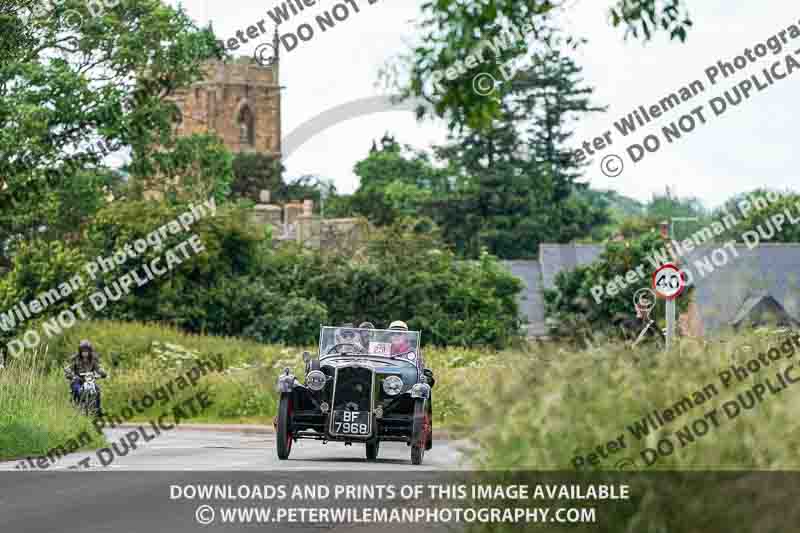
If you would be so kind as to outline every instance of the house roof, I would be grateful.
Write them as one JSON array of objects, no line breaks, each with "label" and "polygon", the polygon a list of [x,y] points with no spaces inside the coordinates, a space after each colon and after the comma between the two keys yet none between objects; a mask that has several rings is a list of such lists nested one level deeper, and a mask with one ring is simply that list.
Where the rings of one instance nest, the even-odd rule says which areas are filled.
[{"label": "house roof", "polygon": [[504,266],[514,275],[520,279],[525,285],[519,299],[519,307],[524,320],[528,321],[527,330],[528,336],[546,335],[544,303],[542,285],[542,274],[539,262],[531,260],[509,260],[503,262]]},{"label": "house roof", "polygon": [[781,321],[785,321],[797,323],[785,310],[779,302],[768,293],[764,292],[752,296],[746,299],[732,320],[730,324],[735,327],[740,325],[758,309],[773,309]]},{"label": "house roof", "polygon": [[543,286],[546,290],[554,288],[555,278],[558,273],[565,270],[574,270],[577,266],[587,264],[596,260],[605,249],[605,245],[601,244],[540,244],[539,251],[539,262],[541,266]]},{"label": "house roof", "polygon": [[[718,330],[732,323],[746,301],[754,296],[768,295],[775,299],[794,320],[800,319],[800,244],[791,243],[781,244],[768,243],[751,249],[744,245],[735,246],[735,254],[726,251],[727,262],[718,261],[721,266],[717,266],[709,259],[716,247],[712,245],[699,247],[682,259],[680,266],[691,273],[692,284],[696,289],[694,296],[706,331]],[[709,264],[715,269],[709,273],[697,265]],[[723,257],[717,254],[717,259]]]}]

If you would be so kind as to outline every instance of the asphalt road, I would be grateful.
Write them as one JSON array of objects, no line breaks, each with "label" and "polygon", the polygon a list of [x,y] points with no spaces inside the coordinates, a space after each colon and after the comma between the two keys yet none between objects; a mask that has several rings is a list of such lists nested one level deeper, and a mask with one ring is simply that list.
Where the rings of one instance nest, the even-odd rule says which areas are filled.
[{"label": "asphalt road", "polygon": [[[77,465],[86,458],[91,458],[89,470],[164,471],[227,471],[236,470],[259,471],[292,470],[392,470],[401,467],[405,470],[431,471],[463,468],[463,442],[435,440],[433,449],[426,452],[422,466],[413,466],[410,462],[410,448],[403,443],[381,442],[378,460],[373,462],[366,461],[364,445],[354,444],[348,447],[338,441],[323,445],[320,441],[302,440],[294,443],[290,458],[284,461],[278,459],[275,449],[274,433],[242,433],[227,431],[188,430],[179,428],[162,434],[150,442],[141,445],[123,456],[115,452],[113,459],[106,459],[109,465],[104,467],[96,452],[86,451],[65,456],[46,470],[64,470]],[[129,429],[112,429],[105,432],[110,443],[118,443]],[[15,470],[17,463],[0,463],[0,471]]]},{"label": "asphalt road", "polygon": [[[401,443],[382,443],[378,461],[367,462],[363,445],[345,446],[341,443],[322,444],[316,441],[295,442],[289,461],[279,461],[276,456],[274,434],[177,429],[163,434],[105,466],[100,466],[96,452],[76,452],[44,470],[19,472],[15,463],[0,463],[0,531],[79,533],[110,532],[116,533],[222,531],[235,531],[254,528],[273,531],[317,532],[323,529],[356,533],[375,531],[376,524],[323,522],[304,519],[290,523],[220,522],[221,507],[245,505],[277,508],[290,505],[339,507],[352,504],[320,498],[297,503],[256,500],[199,499],[177,496],[172,492],[175,486],[208,485],[238,487],[242,485],[259,486],[351,485],[358,486],[392,483],[432,483],[463,468],[464,456],[458,443],[438,440],[421,466],[411,466],[409,448]],[[217,522],[207,525],[198,523],[197,512],[205,503],[217,510]],[[365,497],[351,505],[357,506],[381,506],[404,505],[408,503]],[[410,524],[380,525],[383,533],[407,532]],[[86,457],[93,457],[93,468],[78,470],[68,468]],[[110,443],[118,442],[128,430],[118,429],[107,432]],[[417,530],[449,531],[453,525],[418,526]]]}]

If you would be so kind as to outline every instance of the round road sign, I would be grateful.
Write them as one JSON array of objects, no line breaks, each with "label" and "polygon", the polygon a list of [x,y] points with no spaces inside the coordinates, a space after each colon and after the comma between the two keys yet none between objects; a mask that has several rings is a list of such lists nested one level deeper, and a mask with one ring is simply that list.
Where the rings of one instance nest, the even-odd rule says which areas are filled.
[{"label": "round road sign", "polygon": [[666,299],[674,299],[682,293],[685,287],[685,278],[676,265],[668,263],[660,267],[653,275],[653,289],[659,297]]}]

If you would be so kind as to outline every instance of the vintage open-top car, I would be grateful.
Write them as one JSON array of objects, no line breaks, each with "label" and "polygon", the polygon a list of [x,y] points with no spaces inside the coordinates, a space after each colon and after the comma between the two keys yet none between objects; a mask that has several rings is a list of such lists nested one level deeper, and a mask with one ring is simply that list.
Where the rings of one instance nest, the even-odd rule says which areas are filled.
[{"label": "vintage open-top car", "polygon": [[344,442],[345,446],[360,443],[365,444],[367,460],[377,459],[381,441],[400,441],[410,445],[412,464],[421,465],[425,451],[432,448],[432,420],[431,391],[435,382],[431,371],[424,368],[420,347],[420,332],[400,328],[384,330],[365,327],[321,327],[318,358],[305,351],[303,355],[306,365],[304,383],[300,382],[288,368],[278,377],[279,406],[275,424],[278,458],[288,459],[294,440],[309,439]]}]

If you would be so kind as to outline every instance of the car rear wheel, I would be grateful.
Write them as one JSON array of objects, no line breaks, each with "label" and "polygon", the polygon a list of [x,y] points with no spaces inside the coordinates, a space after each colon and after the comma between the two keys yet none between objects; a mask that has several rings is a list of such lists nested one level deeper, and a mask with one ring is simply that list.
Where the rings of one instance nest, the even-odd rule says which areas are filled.
[{"label": "car rear wheel", "polygon": [[282,393],[280,398],[276,428],[276,445],[278,457],[281,461],[289,458],[292,446],[292,434],[290,430],[291,414],[292,407],[291,403],[291,393]]},{"label": "car rear wheel", "polygon": [[366,454],[367,460],[373,461],[377,459],[379,451],[380,440],[375,440],[373,441],[368,441],[366,444]]},{"label": "car rear wheel", "polygon": [[428,428],[429,428],[426,441],[425,450],[432,450],[432,429],[433,431],[432,424],[432,411],[427,413],[428,419]]},{"label": "car rear wheel", "polygon": [[426,401],[423,399],[415,399],[412,428],[411,445],[411,458],[412,464],[417,465],[422,464],[426,447],[430,425],[427,409]]}]

